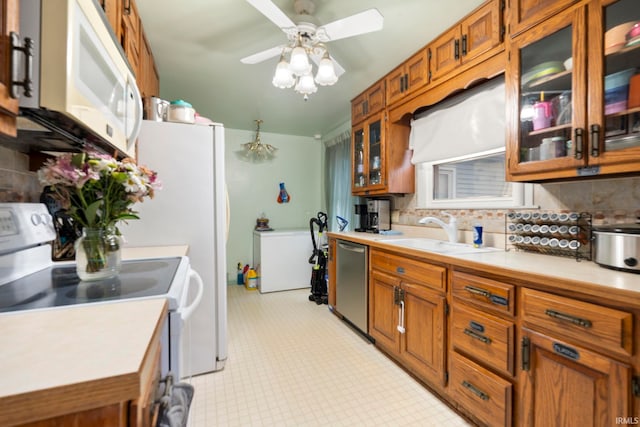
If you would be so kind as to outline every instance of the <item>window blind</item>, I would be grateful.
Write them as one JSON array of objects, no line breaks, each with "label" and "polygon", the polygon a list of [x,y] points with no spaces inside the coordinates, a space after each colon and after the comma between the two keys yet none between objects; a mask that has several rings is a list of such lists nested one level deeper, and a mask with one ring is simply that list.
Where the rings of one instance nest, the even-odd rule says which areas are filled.
[{"label": "window blind", "polygon": [[449,100],[440,103],[419,115],[411,123],[410,146],[413,150],[412,163],[432,162],[449,159],[498,148],[504,147],[506,130],[505,125],[505,92],[504,77],[501,76],[468,91]]}]

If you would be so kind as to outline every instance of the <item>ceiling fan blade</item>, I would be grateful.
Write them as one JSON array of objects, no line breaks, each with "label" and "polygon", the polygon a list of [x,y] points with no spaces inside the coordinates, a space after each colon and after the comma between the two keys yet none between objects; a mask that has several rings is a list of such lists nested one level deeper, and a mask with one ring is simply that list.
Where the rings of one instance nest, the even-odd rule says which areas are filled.
[{"label": "ceiling fan blade", "polygon": [[377,9],[372,8],[345,18],[337,20],[325,25],[321,26],[317,29],[316,33],[324,33],[328,39],[322,41],[332,41],[346,38],[362,34],[381,30],[383,27],[384,18]]},{"label": "ceiling fan blade", "polygon": [[285,45],[280,45],[282,46],[277,46],[257,53],[243,58],[240,61],[245,64],[256,64],[276,56],[280,55]]},{"label": "ceiling fan blade", "polygon": [[246,1],[254,7],[266,17],[275,24],[282,29],[296,27],[295,23],[280,9],[270,0],[248,0]]},{"label": "ceiling fan blade", "polygon": [[333,63],[335,72],[337,77],[340,77],[343,73],[344,75],[345,70],[331,55],[330,57]]}]

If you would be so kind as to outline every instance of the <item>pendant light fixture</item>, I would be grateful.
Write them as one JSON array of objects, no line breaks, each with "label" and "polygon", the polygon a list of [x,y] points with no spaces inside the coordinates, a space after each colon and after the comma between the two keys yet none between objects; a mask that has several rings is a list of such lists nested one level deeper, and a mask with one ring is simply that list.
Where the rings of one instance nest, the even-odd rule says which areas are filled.
[{"label": "pendant light fixture", "polygon": [[255,137],[253,141],[242,144],[244,151],[246,157],[250,159],[255,161],[266,160],[272,158],[275,154],[277,148],[269,144],[262,143],[260,136],[260,124],[264,122],[259,119],[255,120],[256,124],[256,132]]}]

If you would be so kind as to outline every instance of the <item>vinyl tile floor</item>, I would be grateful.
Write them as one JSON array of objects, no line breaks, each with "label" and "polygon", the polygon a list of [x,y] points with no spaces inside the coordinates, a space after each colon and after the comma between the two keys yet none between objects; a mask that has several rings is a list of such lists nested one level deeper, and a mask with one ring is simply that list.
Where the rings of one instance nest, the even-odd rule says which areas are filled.
[{"label": "vinyl tile floor", "polygon": [[195,390],[189,421],[190,427],[231,426],[440,426],[454,427],[470,425],[367,341],[330,312],[327,305],[318,305],[308,300],[309,289],[262,294],[231,284],[228,288],[228,359],[222,371],[190,378]]}]

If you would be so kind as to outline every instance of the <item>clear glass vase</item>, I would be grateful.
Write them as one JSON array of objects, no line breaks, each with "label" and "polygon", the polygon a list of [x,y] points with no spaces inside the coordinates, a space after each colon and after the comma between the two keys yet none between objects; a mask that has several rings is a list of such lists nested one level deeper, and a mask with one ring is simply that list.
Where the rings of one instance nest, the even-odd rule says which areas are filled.
[{"label": "clear glass vase", "polygon": [[114,228],[84,228],[82,236],[75,241],[76,264],[77,274],[82,281],[94,281],[117,276],[120,270],[121,264],[121,238],[116,233]]}]

